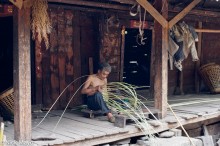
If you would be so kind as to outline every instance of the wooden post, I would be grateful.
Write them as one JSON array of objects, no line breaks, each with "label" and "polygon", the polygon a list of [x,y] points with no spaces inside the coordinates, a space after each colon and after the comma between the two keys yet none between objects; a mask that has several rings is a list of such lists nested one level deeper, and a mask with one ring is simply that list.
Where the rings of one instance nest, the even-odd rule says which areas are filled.
[{"label": "wooden post", "polygon": [[[202,52],[201,54],[202,48],[202,32],[199,32],[198,34],[198,38],[199,40],[197,46],[197,51],[199,59],[196,63],[195,68],[195,89],[196,93],[199,93],[200,89],[200,80],[201,80],[198,74],[199,73],[199,69],[201,64],[202,58],[202,54],[201,56]],[[201,30],[202,26],[202,22],[199,22],[198,26]]]},{"label": "wooden post", "polygon": [[124,66],[124,59],[125,45],[125,33],[126,29],[125,31],[125,26],[122,26],[121,37],[121,53],[119,54],[121,54],[120,69],[121,67],[120,72],[120,81],[123,82],[123,78]]},{"label": "wooden post", "polygon": [[[153,94],[155,102],[155,108],[159,109],[161,111],[161,115],[158,117],[162,118],[166,116],[167,110],[167,100],[168,72],[168,24],[166,27],[162,27],[157,21],[154,21],[155,44],[153,46],[156,48],[153,48],[154,54],[154,64],[153,68],[154,70],[154,76],[153,83],[154,81],[153,90]],[[158,11],[162,11],[162,15],[166,20],[168,17],[168,4],[167,0],[156,0],[155,2],[155,6]]]},{"label": "wooden post", "polygon": [[31,140],[31,61],[30,54],[31,56],[30,39],[30,9],[26,9],[22,8],[21,10],[17,9],[15,9],[14,16],[14,21],[13,19],[14,24],[13,28],[14,32],[14,38],[13,42],[14,46],[13,55],[14,53],[13,63],[14,71],[13,69],[14,85],[14,136],[15,140],[23,140],[27,141]]}]

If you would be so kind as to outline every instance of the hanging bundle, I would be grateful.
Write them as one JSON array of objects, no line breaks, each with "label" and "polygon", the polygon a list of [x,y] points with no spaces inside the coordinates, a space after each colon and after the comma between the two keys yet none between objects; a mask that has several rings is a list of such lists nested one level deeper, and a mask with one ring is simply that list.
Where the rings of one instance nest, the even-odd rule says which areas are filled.
[{"label": "hanging bundle", "polygon": [[32,16],[31,27],[33,35],[33,37],[31,37],[35,40],[36,38],[40,43],[43,39],[44,40],[46,48],[48,49],[49,48],[49,44],[48,35],[51,31],[51,25],[47,10],[48,8],[47,1],[45,0],[35,0],[33,1],[32,10]]},{"label": "hanging bundle", "polygon": [[[132,16],[136,16],[139,12],[139,33],[136,37],[136,42],[140,45],[145,45],[145,42],[144,41],[148,38],[144,38],[144,31],[145,19],[146,15],[146,11],[145,9],[144,15],[144,19],[142,22],[141,16],[142,18],[141,13],[141,9],[140,5],[135,4],[135,5],[132,6],[130,10],[130,15]],[[133,9],[135,9],[136,7],[136,11],[134,13]]]}]

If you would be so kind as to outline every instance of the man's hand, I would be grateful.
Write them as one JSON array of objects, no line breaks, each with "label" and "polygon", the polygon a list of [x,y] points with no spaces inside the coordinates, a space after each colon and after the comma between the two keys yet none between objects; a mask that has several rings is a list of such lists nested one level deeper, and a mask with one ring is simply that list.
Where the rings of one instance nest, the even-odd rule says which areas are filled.
[{"label": "man's hand", "polygon": [[103,92],[103,86],[97,86],[97,91],[99,92]]},{"label": "man's hand", "polygon": [[102,88],[99,86],[95,86],[97,87],[91,87],[90,86],[89,91],[88,95],[90,96],[93,95],[97,92],[102,92]]}]

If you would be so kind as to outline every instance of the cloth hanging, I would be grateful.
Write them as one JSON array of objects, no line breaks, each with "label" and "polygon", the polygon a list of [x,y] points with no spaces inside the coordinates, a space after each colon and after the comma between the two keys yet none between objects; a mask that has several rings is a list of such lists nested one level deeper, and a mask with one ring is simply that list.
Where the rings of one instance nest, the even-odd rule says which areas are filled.
[{"label": "cloth hanging", "polygon": [[[169,33],[170,37],[168,38],[172,40],[169,40],[169,59],[171,59],[171,57],[173,61],[170,60],[170,67],[171,71],[173,69],[171,64],[174,63],[174,64],[178,70],[182,71],[182,61],[187,58],[190,53],[192,57],[192,61],[198,61],[199,59],[197,53],[195,42],[199,41],[198,40],[198,36],[193,27],[188,25],[184,22],[181,23],[176,24],[170,29]],[[176,46],[178,46],[178,50],[177,48]]]}]

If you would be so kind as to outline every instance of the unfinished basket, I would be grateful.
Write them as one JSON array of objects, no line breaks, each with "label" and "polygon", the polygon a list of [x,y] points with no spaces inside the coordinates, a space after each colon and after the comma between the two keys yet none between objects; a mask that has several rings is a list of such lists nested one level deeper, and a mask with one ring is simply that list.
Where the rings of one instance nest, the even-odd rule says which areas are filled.
[{"label": "unfinished basket", "polygon": [[203,65],[200,69],[200,73],[204,81],[207,85],[212,93],[220,93],[220,65],[213,63],[208,63],[210,64]]},{"label": "unfinished basket", "polygon": [[14,115],[14,93],[13,88],[11,88],[6,90],[0,94],[0,106],[5,109],[5,111],[9,112],[7,113],[2,113],[5,114]]}]

